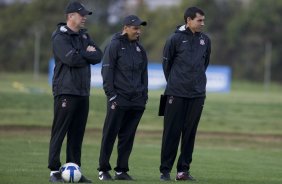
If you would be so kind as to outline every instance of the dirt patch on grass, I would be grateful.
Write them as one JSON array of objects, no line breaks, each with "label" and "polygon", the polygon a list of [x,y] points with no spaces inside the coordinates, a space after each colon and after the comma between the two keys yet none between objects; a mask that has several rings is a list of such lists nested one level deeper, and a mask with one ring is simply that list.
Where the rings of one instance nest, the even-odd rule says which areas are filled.
[{"label": "dirt patch on grass", "polygon": [[[239,133],[217,132],[208,132],[198,131],[197,136],[197,138],[202,139],[208,139],[229,140],[247,141],[266,142],[282,142],[282,135],[264,134]],[[34,126],[2,126],[4,125],[0,126],[0,131],[1,135],[9,135],[13,134],[20,135],[30,134],[35,135],[49,135],[52,128],[48,127]],[[137,136],[147,138],[155,137],[156,138],[161,138],[162,134],[162,130],[138,130],[137,132]],[[87,128],[86,130],[86,134],[101,135],[102,130],[97,128]]]}]

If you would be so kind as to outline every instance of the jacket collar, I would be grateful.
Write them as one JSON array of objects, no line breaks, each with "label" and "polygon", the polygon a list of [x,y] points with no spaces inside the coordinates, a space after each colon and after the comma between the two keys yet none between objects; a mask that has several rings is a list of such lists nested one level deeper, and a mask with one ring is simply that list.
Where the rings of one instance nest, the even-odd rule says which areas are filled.
[{"label": "jacket collar", "polygon": [[112,40],[116,39],[127,42],[131,42],[132,43],[140,41],[138,40],[140,39],[131,41],[128,39],[128,35],[126,34],[122,34],[122,32],[119,32],[115,34],[114,35],[112,39],[114,39]]},{"label": "jacket collar", "polygon": [[200,34],[200,32],[197,32],[193,33],[189,27],[186,27],[186,25],[180,25],[182,26],[178,26],[176,31],[174,32],[178,33],[182,33],[187,34],[193,36],[194,35],[199,36]]},{"label": "jacket collar", "polygon": [[84,33],[88,30],[84,29],[80,29],[79,32],[75,32],[70,29],[66,24],[67,23],[60,23],[58,24],[57,25],[57,26],[60,32],[69,34],[70,35],[78,35],[82,33]]}]

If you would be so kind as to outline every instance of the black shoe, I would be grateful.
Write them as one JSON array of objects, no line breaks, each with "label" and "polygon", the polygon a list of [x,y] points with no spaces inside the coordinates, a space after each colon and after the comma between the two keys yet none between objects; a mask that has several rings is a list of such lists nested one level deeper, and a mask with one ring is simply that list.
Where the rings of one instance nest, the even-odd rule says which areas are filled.
[{"label": "black shoe", "polygon": [[170,181],[171,180],[170,175],[170,173],[161,173],[160,177],[160,181]]},{"label": "black shoe", "polygon": [[105,180],[112,180],[112,178],[108,171],[105,172],[101,171],[99,173],[99,180],[102,180],[100,181]]},{"label": "black shoe", "polygon": [[133,179],[129,174],[128,176],[127,172],[116,172],[115,175],[114,179],[117,180],[133,180]]},{"label": "black shoe", "polygon": [[187,180],[192,181],[196,181],[196,179],[191,176],[189,172],[178,172],[176,176],[176,180],[175,178],[176,181]]},{"label": "black shoe", "polygon": [[61,176],[61,173],[60,172],[57,172],[53,173],[50,177],[49,182],[56,183],[54,182],[59,182],[63,183],[64,182]]},{"label": "black shoe", "polygon": [[78,183],[92,183],[92,181],[88,179],[83,175],[82,174],[80,181],[79,179]]}]

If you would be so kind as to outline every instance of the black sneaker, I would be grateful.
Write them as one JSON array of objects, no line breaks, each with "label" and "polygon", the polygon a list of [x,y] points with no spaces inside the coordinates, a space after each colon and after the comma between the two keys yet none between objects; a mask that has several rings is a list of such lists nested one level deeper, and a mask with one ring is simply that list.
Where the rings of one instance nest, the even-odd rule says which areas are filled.
[{"label": "black sneaker", "polygon": [[171,180],[170,175],[170,173],[161,173],[160,177],[160,181],[170,181]]},{"label": "black sneaker", "polygon": [[56,183],[54,182],[59,182],[63,183],[64,182],[61,176],[61,173],[60,172],[57,172],[53,173],[50,177],[49,182]]},{"label": "black sneaker", "polygon": [[92,181],[88,179],[83,175],[82,174],[80,181],[79,179],[78,183],[92,183]]},{"label": "black sneaker", "polygon": [[117,180],[133,180],[133,179],[129,174],[128,176],[127,172],[116,172],[115,175],[114,179]]},{"label": "black sneaker", "polygon": [[178,181],[187,180],[192,181],[196,181],[196,179],[191,176],[189,172],[178,172],[176,176],[176,179],[174,180]]},{"label": "black sneaker", "polygon": [[105,180],[112,180],[112,178],[108,171],[105,172],[101,171],[99,173],[99,180],[102,180],[100,181]]}]

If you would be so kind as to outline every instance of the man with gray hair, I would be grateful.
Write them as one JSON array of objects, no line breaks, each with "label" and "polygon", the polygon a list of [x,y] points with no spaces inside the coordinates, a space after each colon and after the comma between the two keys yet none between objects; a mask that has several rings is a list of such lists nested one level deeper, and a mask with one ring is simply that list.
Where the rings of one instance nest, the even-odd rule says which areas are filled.
[{"label": "man with gray hair", "polygon": [[[49,153],[49,162],[48,167],[51,171],[50,176],[50,182],[63,182],[59,169],[61,168],[60,155],[62,144],[65,137],[67,134],[66,163],[71,162],[81,166],[81,151],[84,134],[88,116],[89,108],[90,82],[91,72],[90,65],[100,63],[102,56],[102,52],[101,51],[92,40],[84,27],[87,17],[85,16],[93,14],[89,11],[80,3],[76,1],[68,4],[65,11],[67,20],[66,23],[60,23],[52,36],[53,51],[55,62],[54,74],[52,83],[52,87],[54,98],[54,116],[51,134]],[[83,174],[79,182],[86,183],[92,183]]]}]

